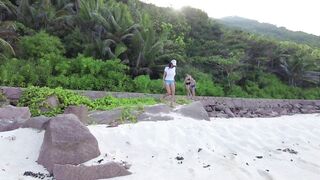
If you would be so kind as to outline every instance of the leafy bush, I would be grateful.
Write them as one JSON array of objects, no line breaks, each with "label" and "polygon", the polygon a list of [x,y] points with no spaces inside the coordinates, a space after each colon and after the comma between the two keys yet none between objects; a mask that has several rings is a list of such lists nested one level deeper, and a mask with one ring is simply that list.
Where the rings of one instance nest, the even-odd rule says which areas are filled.
[{"label": "leafy bush", "polygon": [[[62,113],[64,109],[70,105],[83,105],[87,106],[90,110],[107,110],[120,107],[133,107],[145,105],[152,105],[158,102],[153,98],[116,98],[109,96],[96,100],[92,100],[85,96],[83,96],[77,93],[72,91],[59,88],[51,89],[47,87],[39,88],[41,87],[32,87],[25,89],[19,101],[19,106],[28,106],[31,112],[32,116],[46,115],[47,116],[53,116],[57,114]],[[46,110],[45,112],[41,111],[43,107],[43,103],[46,99],[54,94],[58,99],[60,103],[59,107]]]},{"label": "leafy bush", "polygon": [[134,87],[136,92],[146,93],[150,93],[151,89],[150,84],[151,86],[151,80],[149,76],[145,75],[142,75],[135,77],[134,81],[133,79]]},{"label": "leafy bush", "polygon": [[4,94],[0,91],[0,102],[5,101],[6,101],[6,98]]},{"label": "leafy bush", "polygon": [[255,98],[262,97],[260,98],[266,97],[262,89],[260,89],[258,84],[252,81],[246,81],[244,88],[244,89],[251,98]]},{"label": "leafy bush", "polygon": [[224,93],[222,85],[216,84],[212,81],[200,81],[197,83],[196,94],[202,96],[224,96]]},{"label": "leafy bush", "polygon": [[40,32],[32,36],[25,36],[21,38],[20,43],[21,47],[23,51],[23,57],[27,59],[32,59],[37,60],[42,57],[48,54],[62,55],[65,52],[64,47],[59,38],[48,34],[43,31],[40,31]]},{"label": "leafy bush", "polygon": [[133,80],[134,88],[134,92],[148,93],[161,94],[165,92],[165,88],[163,84],[163,80],[161,79],[151,80],[149,76],[147,75],[142,75],[135,77],[135,79]]},{"label": "leafy bush", "polygon": [[150,87],[150,93],[161,94],[165,92],[166,91],[164,85],[163,86],[163,81],[162,79],[159,79],[155,80],[151,80],[149,87]]},{"label": "leafy bush", "polygon": [[303,91],[303,98],[307,99],[311,99],[315,100],[320,99],[320,88],[310,88],[312,89],[308,89]]},{"label": "leafy bush", "polygon": [[241,88],[240,86],[234,85],[226,92],[226,95],[229,97],[249,97],[248,93]]},{"label": "leafy bush", "polygon": [[[70,105],[85,105],[91,109],[93,109],[94,105],[90,99],[86,97],[80,95],[74,92],[60,88],[51,89],[46,87],[42,88],[36,87],[30,87],[23,91],[22,96],[19,101],[19,106],[28,106],[32,115],[32,116],[45,115],[49,116],[53,116],[59,113],[62,113],[65,108]],[[60,103],[59,107],[55,108],[49,109],[45,112],[42,112],[41,109],[43,106],[43,102],[49,97],[53,95],[56,95]]]},{"label": "leafy bush", "polygon": [[0,66],[0,83],[3,85],[12,86],[16,86],[25,87],[26,84],[24,79],[25,79],[20,73],[20,69],[22,65],[21,61],[17,59],[13,58],[6,61]]}]

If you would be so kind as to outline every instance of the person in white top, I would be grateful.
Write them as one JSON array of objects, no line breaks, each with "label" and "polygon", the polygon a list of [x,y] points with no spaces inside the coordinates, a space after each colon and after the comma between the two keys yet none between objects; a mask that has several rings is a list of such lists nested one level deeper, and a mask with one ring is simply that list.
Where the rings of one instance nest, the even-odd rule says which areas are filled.
[{"label": "person in white top", "polygon": [[172,96],[172,100],[174,100],[175,92],[175,78],[174,80],[176,73],[176,60],[173,59],[169,64],[166,68],[165,66],[164,72],[163,79],[165,87],[167,92],[165,96]]}]

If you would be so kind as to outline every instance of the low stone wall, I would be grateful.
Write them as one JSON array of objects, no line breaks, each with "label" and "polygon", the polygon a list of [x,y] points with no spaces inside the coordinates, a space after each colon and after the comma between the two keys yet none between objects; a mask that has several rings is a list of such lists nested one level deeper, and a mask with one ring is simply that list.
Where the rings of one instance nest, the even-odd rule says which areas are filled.
[{"label": "low stone wall", "polygon": [[217,97],[203,98],[199,98],[208,113],[210,117],[253,117],[251,118],[258,117],[274,117],[284,115],[301,114],[316,113],[320,113],[320,100],[289,100],[267,99],[256,99],[234,98],[225,98]]},{"label": "low stone wall", "polygon": [[[209,117],[273,117],[283,115],[287,115],[303,113],[320,113],[320,100],[293,100],[271,99],[258,99],[240,98],[218,97],[210,97],[198,96],[192,99],[201,102],[208,113]],[[110,95],[119,98],[125,98],[148,97],[159,98],[164,95],[158,94],[135,93],[121,92],[115,92],[93,91],[81,91],[77,90],[76,92],[89,97],[93,99],[101,98]],[[17,101],[23,90],[22,88],[6,87],[0,87],[0,92],[2,91],[6,95],[9,100]],[[180,97],[186,97],[184,96],[177,96]]]}]

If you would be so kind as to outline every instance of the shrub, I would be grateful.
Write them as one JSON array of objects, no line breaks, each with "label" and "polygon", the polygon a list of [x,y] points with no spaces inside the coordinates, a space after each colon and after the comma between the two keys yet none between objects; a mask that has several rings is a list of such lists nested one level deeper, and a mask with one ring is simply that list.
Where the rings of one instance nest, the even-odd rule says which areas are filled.
[{"label": "shrub", "polygon": [[[107,110],[120,107],[135,107],[145,105],[152,105],[158,102],[153,98],[116,98],[109,96],[96,100],[92,100],[85,96],[83,96],[77,93],[72,91],[59,88],[51,89],[47,87],[39,88],[41,87],[32,87],[27,88],[23,93],[19,101],[19,106],[28,106],[33,116],[45,115],[48,116],[53,116],[57,114],[62,113],[64,109],[70,105],[83,105],[87,106],[90,110]],[[55,108],[50,108],[44,112],[40,111],[43,106],[43,103],[48,97],[53,95],[57,96],[60,103],[59,107]]]},{"label": "shrub", "polygon": [[142,75],[135,77],[135,79],[133,80],[134,86],[134,90],[137,92],[146,93],[150,93],[151,91],[151,86],[150,88],[151,83],[151,80],[149,76],[147,75]]},{"label": "shrub", "polygon": [[249,97],[248,93],[241,88],[240,86],[234,85],[226,92],[226,95],[229,97]]},{"label": "shrub", "polygon": [[250,80],[246,81],[244,88],[244,89],[251,98],[259,98],[259,97],[261,98],[266,97],[266,96],[263,91],[263,90],[260,89],[258,84],[252,81],[248,81]]},{"label": "shrub", "polygon": [[212,81],[199,81],[201,82],[197,83],[196,93],[197,95],[206,96],[224,96],[224,92],[222,86],[221,86],[218,84],[216,84]]},{"label": "shrub", "polygon": [[40,58],[48,54],[62,55],[65,51],[63,45],[58,37],[52,36],[48,34],[43,31],[40,31],[40,32],[32,36],[25,36],[21,38],[20,43],[23,53],[23,57],[26,59],[33,59],[37,61]]},{"label": "shrub", "polygon": [[303,93],[303,98],[308,99],[314,99],[312,100],[320,99],[320,88],[312,88],[310,89],[304,90]]},{"label": "shrub", "polygon": [[[53,116],[59,113],[62,113],[64,109],[65,108],[70,105],[79,105],[83,104],[92,109],[94,106],[92,102],[89,98],[82,96],[74,92],[60,88],[51,89],[46,87],[42,88],[36,87],[30,87],[23,91],[22,96],[19,101],[19,106],[28,106],[32,115],[32,116],[45,115],[49,116]],[[43,103],[49,96],[53,96],[51,95],[56,95],[59,100],[60,104],[58,108],[56,108],[48,109],[45,113],[40,110],[43,107]]]},{"label": "shrub", "polygon": [[166,91],[164,86],[163,81],[162,79],[159,79],[155,80],[151,80],[149,87],[150,87],[150,92],[156,94],[161,94],[165,92]]}]

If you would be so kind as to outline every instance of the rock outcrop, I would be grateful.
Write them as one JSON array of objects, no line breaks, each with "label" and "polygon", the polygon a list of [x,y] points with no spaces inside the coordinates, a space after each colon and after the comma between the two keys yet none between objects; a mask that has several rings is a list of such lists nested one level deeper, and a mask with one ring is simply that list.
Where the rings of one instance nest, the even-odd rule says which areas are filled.
[{"label": "rock outcrop", "polygon": [[58,116],[51,119],[46,126],[46,130],[40,152],[37,162],[42,165],[51,173],[53,172],[53,168],[55,164],[59,164],[63,165],[67,164],[76,165],[83,163],[100,155],[100,152],[96,138],[92,135],[87,127],[83,125],[75,115],[71,114],[58,115]]},{"label": "rock outcrop", "polygon": [[110,162],[102,165],[91,166],[87,166],[79,165],[81,166],[67,165],[60,165],[56,164],[54,167],[53,174],[56,180],[90,180],[103,179],[116,177],[121,176],[130,175],[131,173],[122,166],[119,164],[114,162]]},{"label": "rock outcrop", "polygon": [[248,117],[252,118],[259,117],[274,117],[284,115],[300,114],[313,113],[320,113],[320,102],[316,101],[300,100],[278,100],[260,99],[256,99],[226,98],[222,99],[223,98],[215,99],[209,99],[201,102],[208,113],[210,117],[230,117],[228,118],[235,117]]},{"label": "rock outcrop", "polygon": [[0,132],[4,131],[8,131],[13,130],[19,128],[23,125],[25,121],[29,120],[31,116],[31,114],[28,107],[17,107],[11,106],[10,105],[0,109]]},{"label": "rock outcrop", "polygon": [[33,117],[23,123],[22,128],[31,128],[40,130],[44,130],[45,128],[45,124],[52,118],[44,116],[43,116],[39,116],[37,117]]},{"label": "rock outcrop", "polygon": [[182,114],[184,116],[199,120],[210,120],[207,112],[203,106],[200,101],[196,101],[186,105],[185,105],[180,108],[176,110],[176,112]]},{"label": "rock outcrop", "polygon": [[76,115],[81,122],[86,125],[88,125],[89,124],[88,119],[89,119],[88,114],[88,109],[85,105],[81,105],[79,106],[69,106],[64,110],[64,114],[72,114]]}]

